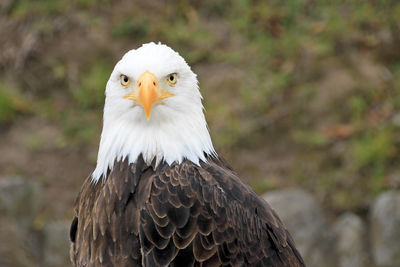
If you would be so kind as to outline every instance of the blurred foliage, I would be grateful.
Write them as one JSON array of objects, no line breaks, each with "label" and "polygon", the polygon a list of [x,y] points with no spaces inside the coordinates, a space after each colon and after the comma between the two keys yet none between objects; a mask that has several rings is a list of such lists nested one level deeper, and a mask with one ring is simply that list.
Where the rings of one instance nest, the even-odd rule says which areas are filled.
[{"label": "blurred foliage", "polygon": [[30,114],[32,109],[25,97],[10,88],[10,85],[0,84],[0,125],[7,124],[11,122],[20,114]]},{"label": "blurred foliage", "polygon": [[[59,125],[65,135],[62,144],[96,147],[98,142],[105,85],[114,65],[124,52],[148,41],[160,41],[171,46],[181,54],[199,75],[210,127],[216,146],[239,170],[259,192],[279,186],[301,185],[317,193],[333,210],[362,209],[378,191],[399,186],[389,178],[398,170],[400,117],[400,4],[395,0],[375,1],[342,1],[288,0],[156,1],[115,1],[75,0],[71,1],[15,0],[2,8],[6,23],[0,29],[2,36],[11,36],[2,44],[4,51],[11,51],[0,55],[0,82],[13,79],[18,90],[35,101],[34,116],[42,116]],[[0,88],[0,121],[12,122],[22,114],[18,96],[11,95],[2,84]],[[266,160],[277,161],[272,173],[266,173],[262,167]],[[257,168],[244,166],[241,161],[249,157]],[[34,137],[27,146],[38,149]]]},{"label": "blurred foliage", "polygon": [[395,150],[393,135],[393,132],[389,129],[385,129],[379,131],[368,133],[357,139],[356,138],[353,145],[354,149],[354,157],[356,162],[359,167],[363,167],[373,165],[381,165],[387,162],[391,158],[393,157]]},{"label": "blurred foliage", "polygon": [[5,122],[10,121],[15,117],[16,113],[16,111],[13,102],[13,98],[6,92],[2,90],[4,89],[0,89],[0,122]]},{"label": "blurred foliage", "polygon": [[104,97],[105,99],[104,88],[106,83],[110,75],[112,70],[110,66],[100,61],[99,61],[89,67],[91,68],[86,72],[82,72],[81,76],[79,77],[80,81],[79,82],[80,86],[77,88],[73,88],[72,93],[73,97],[83,109],[94,108],[101,109],[104,104]]}]

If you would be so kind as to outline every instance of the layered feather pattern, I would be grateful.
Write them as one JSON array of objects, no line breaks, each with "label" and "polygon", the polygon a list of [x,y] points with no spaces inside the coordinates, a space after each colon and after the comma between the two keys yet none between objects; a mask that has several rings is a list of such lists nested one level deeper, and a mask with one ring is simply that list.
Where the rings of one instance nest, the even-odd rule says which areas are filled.
[{"label": "layered feather pattern", "polygon": [[128,160],[116,162],[106,181],[94,184],[89,177],[83,186],[76,203],[76,215],[71,228],[71,258],[75,266],[305,266],[289,234],[276,214],[266,202],[257,196],[251,188],[242,182],[238,176],[220,158],[208,158],[207,163],[203,162],[199,165],[187,160],[179,164],[169,165],[165,163],[147,165],[141,156],[135,163],[129,163]]}]

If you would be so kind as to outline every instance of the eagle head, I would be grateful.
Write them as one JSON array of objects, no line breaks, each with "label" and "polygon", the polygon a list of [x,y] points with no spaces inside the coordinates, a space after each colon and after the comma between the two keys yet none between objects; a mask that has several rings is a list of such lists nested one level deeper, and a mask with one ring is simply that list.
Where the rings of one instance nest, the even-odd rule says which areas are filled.
[{"label": "eagle head", "polygon": [[112,168],[114,162],[128,158],[130,162],[134,162],[141,154],[145,160],[149,164],[155,159],[157,163],[164,161],[169,164],[176,162],[180,163],[184,159],[190,160],[197,164],[201,161],[206,161],[206,156],[215,154],[203,112],[202,97],[199,90],[197,78],[187,63],[179,54],[169,47],[162,44],[149,43],[143,45],[139,48],[128,51],[116,65],[106,85],[106,96],[103,119],[103,127],[96,168],[92,175],[93,180],[97,181],[102,177],[106,178],[107,171]]}]

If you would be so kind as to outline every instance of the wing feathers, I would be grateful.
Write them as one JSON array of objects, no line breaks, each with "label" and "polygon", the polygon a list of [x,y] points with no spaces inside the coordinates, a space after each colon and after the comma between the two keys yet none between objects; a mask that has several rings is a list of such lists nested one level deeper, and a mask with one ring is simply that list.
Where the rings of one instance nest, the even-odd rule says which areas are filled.
[{"label": "wing feathers", "polygon": [[175,245],[174,245],[172,240],[170,240],[166,247],[162,249],[158,249],[157,247],[152,251],[154,262],[157,264],[154,266],[167,266],[175,257],[178,253],[178,250]]},{"label": "wing feathers", "polygon": [[215,254],[217,250],[217,246],[213,246],[209,248],[204,247],[202,243],[201,242],[201,234],[197,234],[193,242],[193,252],[196,260],[200,262],[202,262],[210,258]]},{"label": "wing feathers", "polygon": [[169,166],[163,163],[156,167],[146,165],[142,159],[131,165],[126,161],[116,163],[105,182],[94,185],[86,181],[77,200],[77,215],[71,226],[71,258],[76,266],[218,266],[222,265],[241,266],[247,265],[258,266],[305,266],[295,247],[293,241],[274,211],[247,186],[240,179],[221,159],[210,159],[208,163],[203,163],[199,166],[187,161]]},{"label": "wing feathers", "polygon": [[176,233],[172,236],[174,244],[175,244],[177,248],[182,249],[186,248],[193,240],[196,235],[196,231],[191,231],[193,232],[189,232],[189,234],[183,237]]}]

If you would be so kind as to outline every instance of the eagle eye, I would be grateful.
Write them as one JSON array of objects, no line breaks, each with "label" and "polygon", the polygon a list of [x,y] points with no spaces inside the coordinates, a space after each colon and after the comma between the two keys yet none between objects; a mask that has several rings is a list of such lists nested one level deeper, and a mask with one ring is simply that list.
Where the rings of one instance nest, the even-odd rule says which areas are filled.
[{"label": "eagle eye", "polygon": [[177,74],[175,73],[171,73],[173,74],[169,74],[167,77],[167,80],[170,85],[175,85],[177,82]]},{"label": "eagle eye", "polygon": [[120,77],[120,81],[121,85],[125,87],[129,85],[130,81],[129,77],[125,75],[121,75]]}]

